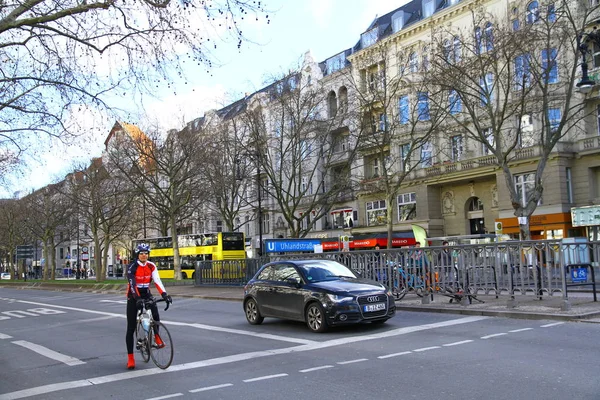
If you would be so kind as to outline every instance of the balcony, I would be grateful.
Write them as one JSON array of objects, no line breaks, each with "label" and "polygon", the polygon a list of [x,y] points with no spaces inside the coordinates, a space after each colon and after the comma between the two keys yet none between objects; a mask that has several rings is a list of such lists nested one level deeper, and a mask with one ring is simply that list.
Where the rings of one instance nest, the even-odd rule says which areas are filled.
[{"label": "balcony", "polygon": [[584,138],[576,142],[576,146],[575,147],[579,153],[588,153],[586,154],[594,153],[600,151],[600,136],[596,136],[594,137]]}]

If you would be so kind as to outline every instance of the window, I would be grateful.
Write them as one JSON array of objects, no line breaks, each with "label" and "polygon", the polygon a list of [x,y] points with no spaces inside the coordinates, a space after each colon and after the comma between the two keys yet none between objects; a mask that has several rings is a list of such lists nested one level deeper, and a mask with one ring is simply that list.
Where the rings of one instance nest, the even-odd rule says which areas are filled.
[{"label": "window", "polygon": [[386,128],[387,120],[386,116],[384,113],[380,113],[378,117],[378,121],[377,130],[379,132],[385,132]]},{"label": "window", "polygon": [[408,95],[404,95],[399,98],[398,107],[399,107],[398,111],[399,119],[400,124],[407,124],[409,121],[409,100]]},{"label": "window", "polygon": [[429,110],[429,104],[428,93],[426,92],[419,92],[417,93],[418,103],[418,120],[421,121],[425,121],[430,119]]},{"label": "window", "polygon": [[330,58],[326,60],[326,74],[330,74],[343,68],[344,68],[346,60],[344,51],[335,56],[331,57]]},{"label": "window", "polygon": [[418,56],[416,52],[412,52],[409,56],[409,69],[411,73],[415,73],[418,72],[419,67],[418,66]]},{"label": "window", "polygon": [[542,50],[542,58],[543,78],[550,84],[558,82],[558,68],[556,59],[557,57],[557,52],[556,48]]},{"label": "window", "polygon": [[518,139],[518,143],[520,147],[530,147],[534,145],[533,129],[532,116],[529,114],[525,114],[519,118],[518,122],[519,126]]},{"label": "window", "polygon": [[597,133],[600,137],[600,104],[598,105],[597,106]]},{"label": "window", "polygon": [[485,50],[489,52],[493,50],[493,26],[491,22],[487,22],[485,26]]},{"label": "window", "polygon": [[520,28],[520,21],[518,19],[514,19],[512,22],[512,28],[515,32],[519,30]]},{"label": "window", "polygon": [[528,173],[526,174],[518,175],[514,176],[515,186],[519,200],[522,206],[526,206],[528,199],[531,195],[535,187],[535,173]]},{"label": "window", "polygon": [[262,216],[263,229],[263,233],[269,233],[270,231],[270,214],[266,213],[263,213]]},{"label": "window", "polygon": [[327,101],[328,105],[328,110],[329,118],[332,118],[336,116],[337,112],[337,100],[336,95],[334,91],[331,91],[328,95]]},{"label": "window", "polygon": [[471,212],[484,211],[484,206],[482,201],[477,197],[472,197],[469,202],[468,211]]},{"label": "window", "polygon": [[476,27],[475,30],[475,53],[480,55],[483,51],[482,33],[480,27]]},{"label": "window", "polygon": [[490,146],[492,149],[494,146],[494,137],[493,132],[491,128],[484,128],[482,132],[484,138],[488,145],[487,145],[483,143],[482,146],[482,154],[484,155],[488,155],[492,153],[492,150],[490,150]]},{"label": "window", "polygon": [[539,11],[538,2],[536,1],[531,1],[527,7],[527,9],[526,20],[528,24],[532,24],[538,21],[539,19]]},{"label": "window", "polygon": [[236,229],[235,230],[236,232],[240,232],[241,221],[239,217],[238,217],[236,218],[235,219],[235,225]]},{"label": "window", "polygon": [[372,177],[375,178],[380,176],[380,166],[379,159],[377,158],[373,158],[372,165]]},{"label": "window", "polygon": [[432,165],[433,159],[433,145],[429,142],[427,142],[422,145],[421,150],[420,163],[422,168],[429,167]]},{"label": "window", "polygon": [[462,48],[461,44],[460,39],[457,35],[453,39],[453,51],[454,61],[455,63],[459,63],[461,61],[462,57]]},{"label": "window", "polygon": [[515,60],[515,89],[520,90],[529,87],[531,83],[530,55],[526,53],[516,57]]},{"label": "window", "polygon": [[366,210],[367,226],[383,225],[386,223],[387,209],[385,200],[375,200],[377,201],[366,202]]},{"label": "window", "polygon": [[274,265],[273,272],[271,278],[272,280],[281,282],[285,282],[288,280],[293,280],[297,282],[301,282],[300,276],[293,266],[289,265]]},{"label": "window", "polygon": [[416,193],[413,192],[399,195],[397,199],[398,207],[398,220],[399,222],[416,219]]},{"label": "window", "polygon": [[59,248],[59,257],[60,259],[64,259],[64,248],[60,247],[62,248]]},{"label": "window", "polygon": [[221,220],[217,220],[216,223],[216,231],[218,232],[222,232],[223,230],[223,221]]},{"label": "window", "polygon": [[453,63],[453,53],[452,44],[449,39],[447,39],[443,41],[443,56],[445,61],[449,63]]},{"label": "window", "polygon": [[428,51],[429,51],[427,46],[424,46],[422,52],[422,61],[421,63],[423,72],[424,71],[428,71],[429,69],[429,56]]},{"label": "window", "polygon": [[600,68],[600,46],[598,45],[594,42],[593,44],[592,42],[592,54],[593,68]]},{"label": "window", "polygon": [[553,4],[549,4],[547,7],[547,18],[548,22],[552,23],[556,21],[557,16],[556,15],[555,5]]},{"label": "window", "polygon": [[370,46],[376,42],[378,38],[378,28],[376,27],[366,32],[361,35],[361,44],[362,48],[365,48]]},{"label": "window", "polygon": [[493,86],[494,82],[492,73],[487,73],[484,77],[480,78],[481,94],[481,106],[485,106],[492,103],[494,99],[493,92]]},{"label": "window", "polygon": [[463,148],[462,141],[462,136],[460,135],[455,135],[457,136],[453,136],[450,138],[451,144],[451,160],[455,162],[460,161],[462,157]]},{"label": "window", "polygon": [[462,110],[462,104],[461,99],[456,90],[450,90],[448,94],[449,110],[450,114],[456,114],[461,112]]},{"label": "window", "polygon": [[549,108],[548,111],[548,119],[550,126],[551,133],[552,132],[556,132],[556,131],[559,127],[561,120],[561,109],[559,108]]},{"label": "window", "polygon": [[574,203],[573,199],[572,176],[572,171],[570,167],[566,167],[566,176],[567,196],[567,202],[570,203]]},{"label": "window", "polygon": [[245,234],[248,238],[250,235],[250,218],[249,216],[245,216],[245,224],[244,222],[245,228]]},{"label": "window", "polygon": [[400,145],[400,155],[401,167],[401,171],[409,171],[411,167],[410,164],[410,152],[411,144],[408,143]]}]

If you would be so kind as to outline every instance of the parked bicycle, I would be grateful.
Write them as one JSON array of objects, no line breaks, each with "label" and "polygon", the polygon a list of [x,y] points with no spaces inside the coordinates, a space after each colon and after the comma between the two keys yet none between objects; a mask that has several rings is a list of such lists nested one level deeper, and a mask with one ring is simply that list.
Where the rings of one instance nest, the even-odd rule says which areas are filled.
[{"label": "parked bicycle", "polygon": [[394,284],[392,289],[392,293],[397,300],[401,300],[409,292],[414,292],[418,297],[423,297],[426,283],[424,279],[421,276],[407,272],[403,267],[399,266],[394,268],[395,270]]},{"label": "parked bicycle", "polygon": [[[154,320],[151,311],[151,307],[156,303],[166,301],[163,299],[157,299],[153,297],[148,299],[143,299],[144,305],[138,312],[137,323],[135,334],[136,349],[140,351],[144,362],[148,362],[151,358],[156,366],[162,369],[168,368],[172,363],[174,351],[171,335],[166,327],[162,322]],[[169,303],[168,301],[165,310],[169,308]]]}]

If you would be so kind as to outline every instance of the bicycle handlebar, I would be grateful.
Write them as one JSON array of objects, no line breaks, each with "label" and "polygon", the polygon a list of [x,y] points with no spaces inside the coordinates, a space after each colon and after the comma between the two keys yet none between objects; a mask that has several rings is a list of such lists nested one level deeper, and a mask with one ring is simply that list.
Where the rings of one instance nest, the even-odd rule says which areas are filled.
[{"label": "bicycle handlebar", "polygon": [[[170,302],[168,302],[167,303],[165,299],[159,298],[161,299],[158,299],[152,296],[153,297],[147,298],[142,298],[143,303],[145,308],[147,309],[153,305],[159,302],[166,302],[165,312],[170,306]],[[140,309],[140,314],[141,312],[144,309]]]}]

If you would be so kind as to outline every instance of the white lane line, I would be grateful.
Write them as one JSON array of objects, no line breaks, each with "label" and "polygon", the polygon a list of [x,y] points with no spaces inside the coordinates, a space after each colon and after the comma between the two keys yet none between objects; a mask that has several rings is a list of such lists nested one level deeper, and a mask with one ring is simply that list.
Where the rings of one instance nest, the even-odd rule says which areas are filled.
[{"label": "white lane line", "polygon": [[259,377],[243,380],[244,383],[247,383],[276,378],[288,376],[288,374],[284,373],[280,374],[278,374],[265,376]]},{"label": "white lane line", "polygon": [[524,328],[520,329],[512,330],[508,331],[511,333],[523,332],[524,331],[533,330],[533,328]]},{"label": "white lane line", "polygon": [[226,383],[228,384],[223,384],[206,387],[199,388],[195,389],[189,390],[190,393],[195,393],[199,392],[213,390],[228,387],[233,386],[233,384],[231,383]]},{"label": "white lane line", "polygon": [[299,371],[299,372],[304,373],[316,371],[324,369],[333,368],[335,367],[332,365],[325,365],[323,366],[316,367],[300,370]]},{"label": "white lane line", "polygon": [[564,324],[566,322],[554,322],[556,323],[552,323],[539,326],[543,328],[550,327]]},{"label": "white lane line", "polygon": [[238,363],[242,361],[277,355],[281,355],[308,351],[312,351],[335,346],[402,335],[427,330],[475,322],[490,318],[485,316],[470,316],[436,323],[400,328],[371,335],[358,336],[332,340],[325,342],[294,346],[285,348],[243,353],[217,358],[175,365],[171,365],[168,370],[153,368],[131,371],[74,381],[69,381],[62,383],[45,385],[3,394],[0,394],[0,400],[12,400],[35,396],[44,396],[48,398],[47,394],[72,388],[109,383],[140,377],[187,370],[231,363]]},{"label": "white lane line", "polygon": [[12,338],[12,336],[5,334],[0,333],[0,339],[8,339]]},{"label": "white lane line", "polygon": [[183,396],[183,393],[174,393],[176,394],[164,395],[166,396],[155,397],[147,399],[145,400],[160,400],[167,399],[175,397]]},{"label": "white lane line", "polygon": [[344,365],[356,363],[361,362],[368,361],[368,359],[364,358],[360,359],[350,360],[347,361],[337,362],[338,365]]},{"label": "white lane line", "polygon": [[115,303],[121,304],[125,304],[128,302],[125,300],[109,300],[105,299],[103,300],[98,301],[100,302]]},{"label": "white lane line", "polygon": [[459,345],[473,342],[473,340],[465,340],[463,341],[456,342],[445,344],[442,345],[446,347],[447,347]]},{"label": "white lane line", "polygon": [[[236,334],[256,337],[261,338],[301,344],[309,344],[316,343],[315,341],[270,334],[263,334],[249,331],[212,326],[203,324],[178,322],[170,321],[161,319],[161,322],[168,325],[192,327],[212,331]],[[127,318],[124,314],[85,309],[50,304],[19,300],[19,303],[42,305],[62,309],[111,316],[122,318]]]},{"label": "white lane line", "polygon": [[406,351],[402,352],[396,353],[380,356],[378,356],[378,359],[384,359],[399,356],[408,354],[413,353],[410,351]]},{"label": "white lane line", "polygon": [[429,347],[422,348],[416,349],[414,349],[413,352],[421,352],[442,348],[439,346],[433,346]]},{"label": "white lane line", "polygon": [[26,341],[13,341],[13,343],[33,351],[39,354],[66,364],[70,366],[85,364],[85,362],[73,357],[67,356],[49,349],[43,346],[39,345]]},{"label": "white lane line", "polygon": [[500,336],[507,335],[507,333],[495,333],[497,334],[492,334],[484,336],[483,336],[479,339],[487,339]]}]

